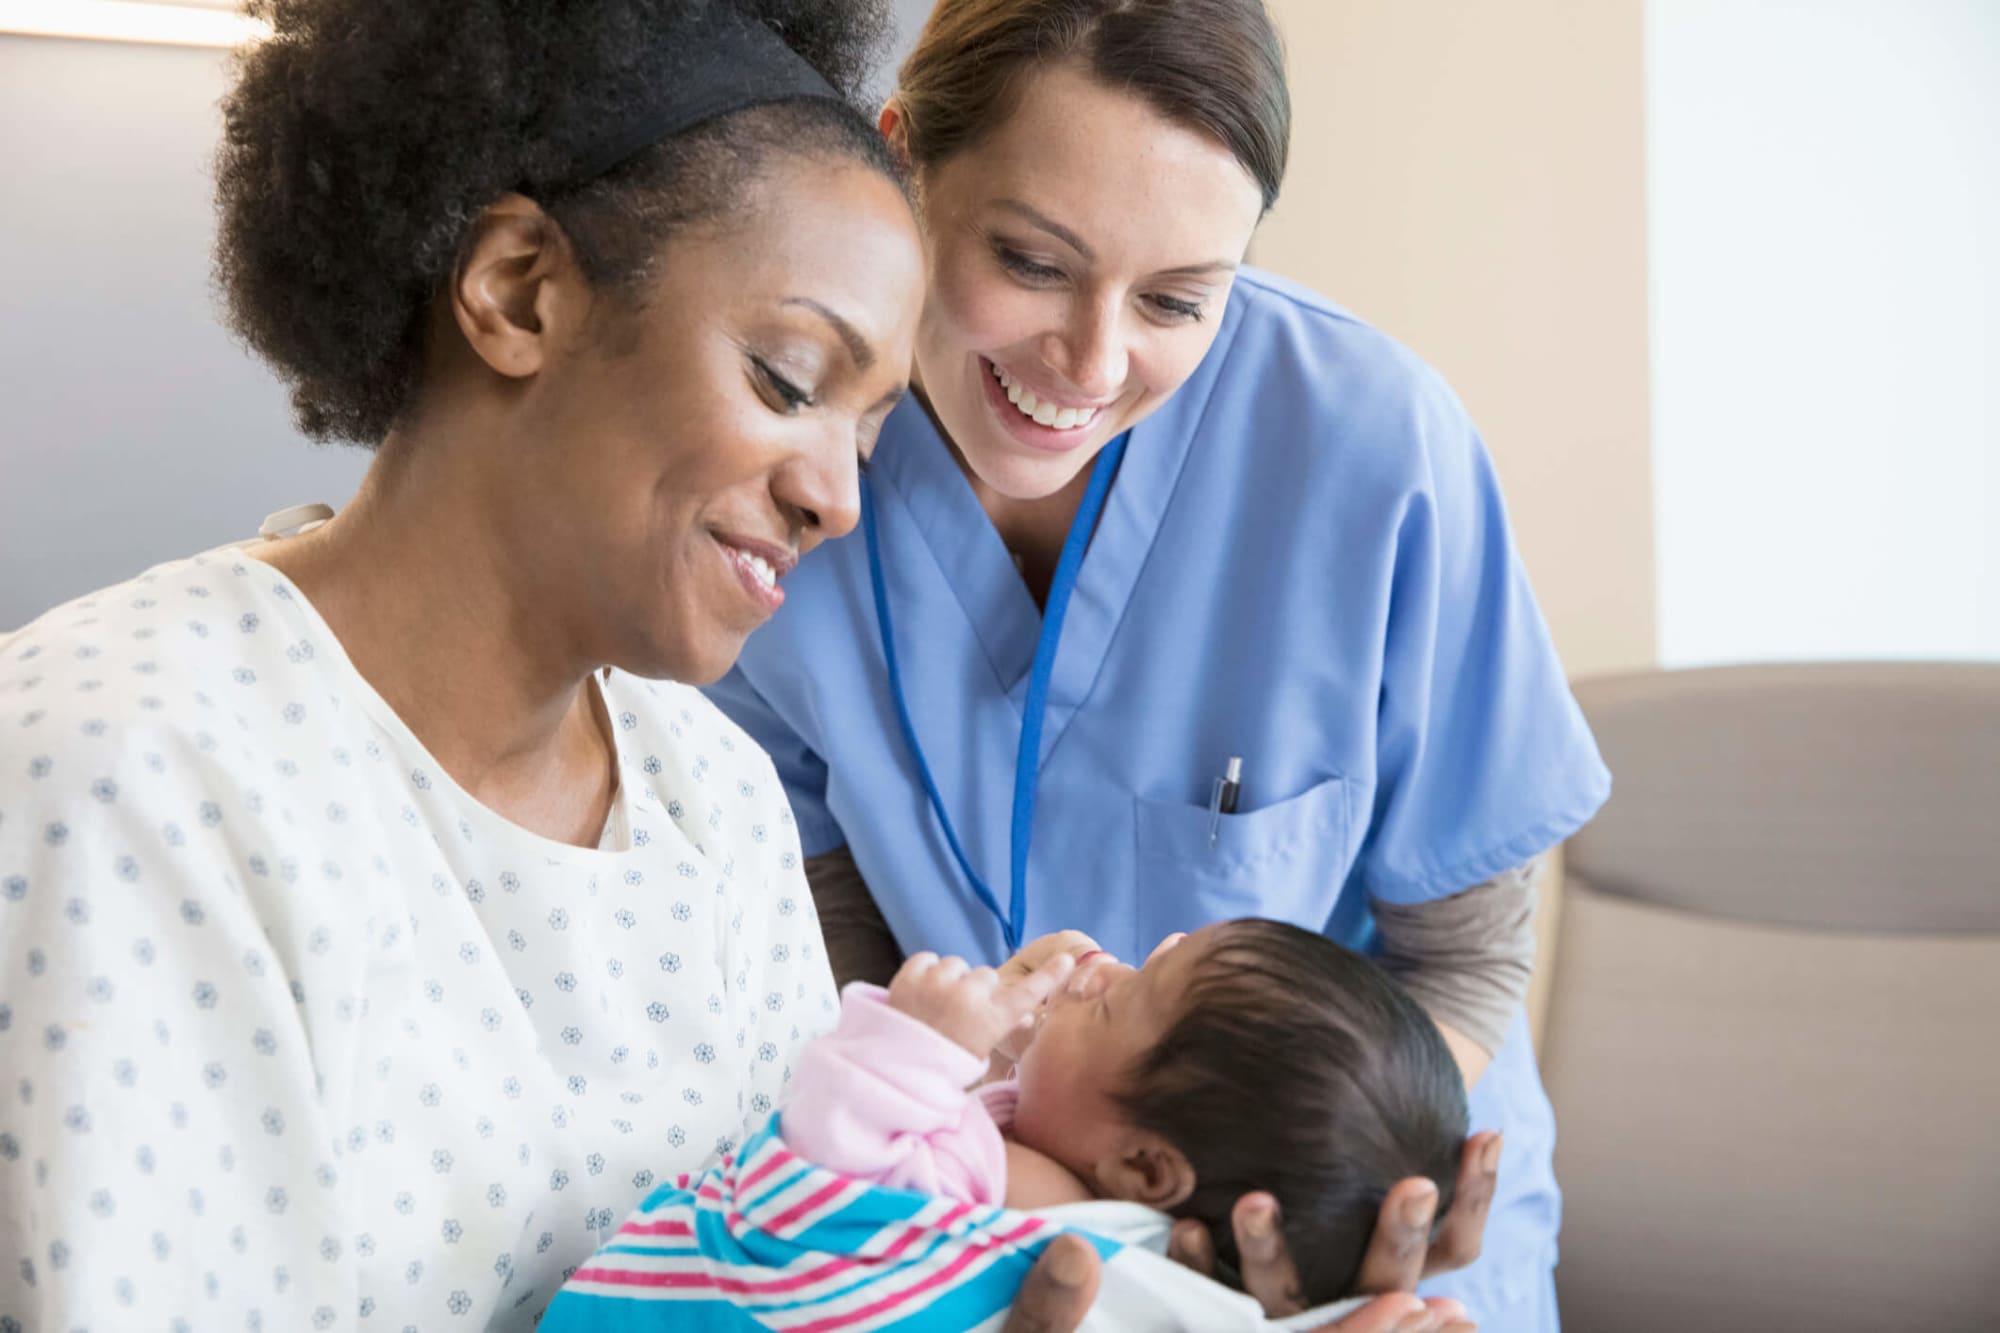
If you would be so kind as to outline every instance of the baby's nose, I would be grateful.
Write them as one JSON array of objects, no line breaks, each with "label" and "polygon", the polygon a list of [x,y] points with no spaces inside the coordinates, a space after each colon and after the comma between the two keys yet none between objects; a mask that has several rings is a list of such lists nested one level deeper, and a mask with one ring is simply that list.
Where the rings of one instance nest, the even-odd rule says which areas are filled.
[{"label": "baby's nose", "polygon": [[1090,955],[1082,961],[1059,996],[1062,1000],[1094,999],[1121,976],[1136,970],[1106,953],[1098,952]]}]

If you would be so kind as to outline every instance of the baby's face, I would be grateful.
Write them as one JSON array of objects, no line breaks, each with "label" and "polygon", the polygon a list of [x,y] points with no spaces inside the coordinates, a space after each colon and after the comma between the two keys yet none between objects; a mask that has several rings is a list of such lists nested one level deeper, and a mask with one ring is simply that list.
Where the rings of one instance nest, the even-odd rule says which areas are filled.
[{"label": "baby's face", "polygon": [[1160,1041],[1178,1010],[1182,994],[1207,946],[1203,931],[1187,937],[1168,937],[1139,969],[1104,958],[1091,963],[1066,990],[1052,997],[1016,1070],[1020,1086],[1013,1133],[1016,1140],[1056,1160],[1101,1194],[1105,1192],[1095,1168],[1119,1152],[1130,1123],[1115,1096],[1134,1063]]}]

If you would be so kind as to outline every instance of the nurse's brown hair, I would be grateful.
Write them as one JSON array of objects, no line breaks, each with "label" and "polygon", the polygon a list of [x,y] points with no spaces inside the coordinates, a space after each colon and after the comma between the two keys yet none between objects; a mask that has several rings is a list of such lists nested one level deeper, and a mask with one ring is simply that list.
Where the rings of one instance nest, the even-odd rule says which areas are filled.
[{"label": "nurse's brown hair", "polygon": [[1051,63],[1076,60],[1106,87],[1126,90],[1144,99],[1167,119],[1209,135],[1227,147],[1259,186],[1266,210],[1276,200],[1285,170],[1290,128],[1290,105],[1280,41],[1262,0],[940,0],[900,72],[896,100],[903,114],[910,164],[921,171],[971,148],[1012,114],[1026,76]]}]

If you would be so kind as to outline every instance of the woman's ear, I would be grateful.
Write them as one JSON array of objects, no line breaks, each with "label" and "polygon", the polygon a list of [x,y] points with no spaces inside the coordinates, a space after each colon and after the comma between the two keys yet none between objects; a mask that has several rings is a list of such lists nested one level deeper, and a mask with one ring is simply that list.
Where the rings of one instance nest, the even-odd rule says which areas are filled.
[{"label": "woman's ear", "polygon": [[878,118],[878,128],[898,166],[907,172],[910,165],[908,142],[908,127],[905,109],[896,96],[892,95],[884,104]]},{"label": "woman's ear", "polygon": [[485,209],[474,225],[471,240],[453,274],[448,295],[455,324],[474,353],[494,372],[506,378],[526,378],[539,372],[549,361],[548,335],[559,304],[566,298],[564,278],[578,278],[560,229],[535,202],[517,194],[507,194]]},{"label": "woman's ear", "polygon": [[1116,1151],[1098,1163],[1093,1174],[1100,1191],[1111,1198],[1141,1203],[1164,1212],[1188,1199],[1197,1184],[1196,1175],[1186,1155],[1161,1135],[1149,1130],[1134,1129],[1121,1137]]}]

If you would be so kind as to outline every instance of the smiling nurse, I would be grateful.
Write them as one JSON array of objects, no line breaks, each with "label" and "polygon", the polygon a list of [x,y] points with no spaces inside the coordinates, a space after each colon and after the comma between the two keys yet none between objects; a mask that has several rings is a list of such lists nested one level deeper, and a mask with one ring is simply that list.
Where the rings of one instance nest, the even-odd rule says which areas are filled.
[{"label": "smiling nurse", "polygon": [[[1474,1087],[1465,1197],[1492,1200],[1480,1252],[1478,1216],[1447,1218],[1432,1269],[1478,1260],[1421,1290],[1459,1296],[1488,1330],[1555,1329],[1553,1127],[1524,1022],[1536,858],[1590,819],[1610,782],[1574,703],[1513,546],[1491,461],[1460,404],[1432,369],[1336,305],[1240,263],[1284,173],[1289,107],[1276,33],[1256,0],[944,0],[905,65],[881,126],[913,171],[931,287],[916,341],[916,397],[891,414],[874,454],[862,509],[863,540],[830,545],[788,577],[788,601],[712,696],[772,752],[795,809],[838,973],[884,980],[901,952],[928,948],[997,964],[1023,939],[1070,927],[1134,958],[1167,933],[1246,914],[1284,919],[1378,951],[1438,1020]],[[1270,1306],[1284,1301],[1250,1261],[1284,1223],[1270,1199],[1250,1195],[1236,1214],[1247,1279]],[[1408,1181],[1389,1202],[1427,1225],[1434,1199]],[[1214,783],[1240,758],[1240,798],[1232,812],[1213,808]]]}]

